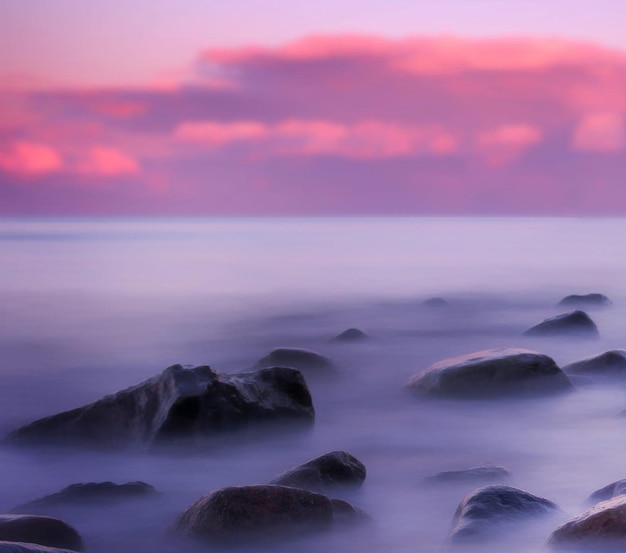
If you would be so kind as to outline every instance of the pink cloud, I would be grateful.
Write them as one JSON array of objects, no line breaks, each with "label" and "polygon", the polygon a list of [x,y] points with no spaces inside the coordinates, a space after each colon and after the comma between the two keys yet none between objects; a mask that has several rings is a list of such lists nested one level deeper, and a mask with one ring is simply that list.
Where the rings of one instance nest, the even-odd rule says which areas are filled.
[{"label": "pink cloud", "polygon": [[76,165],[76,171],[89,176],[112,177],[124,175],[133,175],[139,173],[140,169],[138,162],[127,154],[113,148],[102,146],[93,146],[87,150],[83,160]]},{"label": "pink cloud", "polygon": [[264,124],[253,121],[240,121],[229,123],[222,123],[211,121],[196,121],[194,122],[183,122],[176,129],[174,133],[174,137],[179,140],[198,143],[213,147],[217,147],[234,142],[257,140],[267,137],[268,131]]},{"label": "pink cloud", "polygon": [[618,152],[623,150],[626,145],[626,131],[625,116],[619,113],[601,112],[588,114],[583,117],[576,128],[572,140],[572,145],[575,150],[603,152]]},{"label": "pink cloud", "polygon": [[63,159],[57,151],[48,145],[26,141],[16,141],[11,144],[5,149],[0,149],[0,169],[7,172],[28,176],[36,176],[59,171],[64,167]]}]

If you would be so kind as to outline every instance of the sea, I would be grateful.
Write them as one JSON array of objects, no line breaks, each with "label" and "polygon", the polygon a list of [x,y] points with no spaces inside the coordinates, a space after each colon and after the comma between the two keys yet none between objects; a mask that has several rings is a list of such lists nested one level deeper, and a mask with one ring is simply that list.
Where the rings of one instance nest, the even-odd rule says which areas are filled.
[{"label": "sea", "polygon": [[[217,549],[174,540],[167,531],[180,512],[202,495],[221,487],[263,484],[293,466],[335,449],[349,452],[365,464],[368,475],[361,489],[336,490],[330,495],[350,501],[370,516],[368,524],[303,535],[281,542],[241,546],[242,551],[398,553],[464,552],[548,552],[547,538],[558,525],[585,510],[588,494],[626,475],[626,381],[582,385],[573,393],[552,397],[481,401],[425,400],[407,392],[406,381],[430,364],[460,355],[493,348],[527,348],[549,355],[561,366],[609,349],[626,348],[626,220],[617,218],[200,218],[0,219],[0,434],[39,418],[76,408],[152,377],[172,364],[208,365],[225,374],[246,371],[275,347],[306,348],[330,357],[338,368],[338,378],[308,381],[316,413],[314,426],[299,433],[263,430],[195,451],[93,451],[76,448],[17,448],[0,445],[0,513],[78,482],[145,481],[161,492],[155,497],[106,505],[82,506],[60,514],[82,534],[90,553],[191,552]],[[506,484],[554,501],[561,510],[552,517],[507,524],[483,543],[451,546],[448,538],[457,505],[479,485],[471,481],[427,487],[422,480],[435,473],[478,466],[486,462],[504,467],[512,473]],[[614,305],[588,311],[601,333],[597,339],[523,337],[524,329],[567,310],[556,305],[565,295],[603,292]],[[346,343],[331,339],[351,327],[367,333],[368,340]],[[441,306],[423,302],[442,297]]]}]

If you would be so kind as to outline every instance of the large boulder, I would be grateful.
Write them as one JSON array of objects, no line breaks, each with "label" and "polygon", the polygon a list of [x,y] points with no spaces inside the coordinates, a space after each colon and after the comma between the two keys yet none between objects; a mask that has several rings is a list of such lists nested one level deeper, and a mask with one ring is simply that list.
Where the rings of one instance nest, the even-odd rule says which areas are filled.
[{"label": "large boulder", "polygon": [[590,293],[583,295],[570,295],[563,298],[557,305],[564,307],[582,307],[586,308],[595,307],[606,307],[612,305],[611,300],[605,295],[598,293]]},{"label": "large boulder", "polygon": [[518,489],[501,485],[493,485],[473,491],[462,500],[458,507],[454,516],[453,525],[449,537],[451,541],[468,541],[485,539],[503,523],[510,523],[543,516],[559,510],[556,504],[548,500]]},{"label": "large boulder", "polygon": [[267,355],[256,362],[253,368],[260,369],[270,367],[290,367],[300,371],[309,377],[330,376],[336,374],[336,368],[333,362],[329,358],[314,351],[298,348],[278,348],[273,350]]},{"label": "large boulder", "polygon": [[[281,536],[298,534],[304,531],[313,531],[330,529],[337,520],[343,521],[351,506],[343,501],[333,503],[329,498],[324,495],[297,488],[271,485],[228,487],[209,493],[198,500],[184,511],[178,518],[173,527],[174,532],[185,536],[198,538],[213,543],[229,543],[271,538]],[[358,516],[359,511],[353,507],[353,516]]]},{"label": "large boulder", "polygon": [[98,448],[118,448],[165,443],[175,439],[202,440],[224,431],[264,421],[286,420],[311,421],[315,415],[310,392],[300,371],[288,368],[268,368],[253,372],[227,375],[216,372],[206,365],[187,369],[177,364],[166,369],[160,374],[140,384],[106,397],[91,404],[36,421],[12,432],[7,438],[8,442],[20,444],[80,444]]},{"label": "large boulder", "polygon": [[362,330],[355,328],[349,328],[343,332],[333,338],[332,341],[337,342],[356,342],[365,340],[369,338]]},{"label": "large boulder", "polygon": [[506,468],[490,464],[486,464],[465,469],[440,472],[424,478],[422,484],[447,484],[489,482],[500,481],[509,478],[511,474]]},{"label": "large boulder", "polygon": [[21,542],[77,551],[84,551],[83,539],[76,529],[60,519],[34,515],[0,515],[0,541]]},{"label": "large boulder", "polygon": [[592,319],[584,311],[576,310],[548,318],[523,332],[523,335],[530,336],[544,337],[561,336],[571,336],[593,338],[597,338],[599,335],[598,329]]},{"label": "large boulder", "polygon": [[409,389],[422,393],[438,396],[463,397],[490,397],[502,395],[517,395],[560,392],[572,389],[572,385],[550,356],[523,349],[502,349],[481,351],[435,363],[414,376],[406,385]]},{"label": "large boulder", "polygon": [[108,503],[124,499],[137,498],[156,495],[158,493],[153,486],[143,482],[131,482],[123,484],[116,484],[112,482],[101,482],[97,483],[79,483],[68,486],[60,491],[26,503],[12,509],[12,513],[20,513],[37,514],[47,512],[58,507]]},{"label": "large boulder", "polygon": [[594,492],[588,497],[587,502],[590,503],[595,504],[599,502],[608,500],[618,496],[626,494],[626,479],[622,479],[611,483],[604,487]]},{"label": "large boulder", "polygon": [[604,377],[626,377],[626,350],[622,349],[614,349],[584,359],[567,365],[563,367],[565,373],[575,375],[582,375]]},{"label": "large boulder", "polygon": [[360,487],[366,478],[366,467],[355,457],[343,451],[333,451],[292,468],[271,481],[271,484],[301,488],[315,491],[344,486],[349,487]]},{"label": "large boulder", "polygon": [[598,503],[592,508],[559,526],[550,536],[549,543],[556,546],[565,546],[569,548],[582,548],[586,551],[598,551],[607,549],[622,551],[626,548],[626,496],[621,495],[612,499]]},{"label": "large boulder", "polygon": [[0,553],[75,553],[67,549],[62,549],[27,543],[0,541]]}]

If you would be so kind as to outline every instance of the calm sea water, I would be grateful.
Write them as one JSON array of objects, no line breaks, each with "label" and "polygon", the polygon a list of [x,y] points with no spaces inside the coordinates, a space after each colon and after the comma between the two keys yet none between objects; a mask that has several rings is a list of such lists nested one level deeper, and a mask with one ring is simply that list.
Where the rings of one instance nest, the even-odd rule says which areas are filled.
[{"label": "calm sea water", "polygon": [[[312,348],[333,358],[343,371],[338,383],[310,382],[317,415],[314,430],[300,436],[267,436],[259,443],[231,444],[207,454],[165,455],[0,450],[0,462],[5,482],[0,500],[0,511],[79,481],[149,481],[164,493],[152,503],[83,510],[65,516],[83,533],[90,553],[181,550],[162,541],[163,530],[185,506],[209,490],[222,486],[262,483],[295,464],[334,449],[347,450],[365,462],[369,475],[361,491],[342,495],[368,512],[374,521],[371,527],[304,538],[296,547],[302,551],[441,551],[456,505],[472,486],[423,489],[418,482],[428,474],[490,462],[506,466],[513,474],[510,484],[558,502],[566,517],[580,512],[586,495],[613,480],[626,477],[626,419],[617,416],[626,406],[626,386],[588,387],[563,398],[489,403],[421,402],[406,396],[402,387],[410,376],[434,361],[491,347],[528,347],[549,354],[561,365],[609,348],[626,347],[626,258],[623,243],[626,221],[619,219],[375,219],[4,220],[0,220],[0,431],[88,402],[150,377],[173,363],[205,363],[229,373],[244,370],[276,346]],[[555,303],[568,293],[606,293],[616,303],[612,309],[589,312],[600,328],[601,340],[591,342],[521,338],[522,330],[558,312]],[[521,532],[507,534],[479,551],[545,551],[544,541],[559,520],[526,525]],[[375,339],[361,344],[335,344],[328,340],[348,327],[360,327]],[[448,299],[447,309],[425,309],[420,302],[435,295]]]}]

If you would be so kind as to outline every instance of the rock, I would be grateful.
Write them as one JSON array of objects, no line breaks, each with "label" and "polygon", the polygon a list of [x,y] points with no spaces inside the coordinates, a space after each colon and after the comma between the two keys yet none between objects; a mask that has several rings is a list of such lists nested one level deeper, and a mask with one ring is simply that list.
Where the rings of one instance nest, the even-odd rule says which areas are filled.
[{"label": "rock", "polygon": [[615,349],[569,364],[563,367],[563,371],[569,374],[608,377],[622,377],[626,376],[626,350],[620,349]]},{"label": "rock", "polygon": [[427,484],[452,483],[470,483],[490,481],[497,481],[509,478],[511,474],[506,468],[490,464],[485,464],[480,466],[459,470],[440,472],[423,479],[422,483]]},{"label": "rock", "polygon": [[67,549],[62,549],[26,543],[0,541],[0,553],[75,553]]},{"label": "rock", "polygon": [[606,307],[612,305],[611,300],[605,295],[598,293],[591,293],[584,295],[571,295],[567,296],[560,301],[556,306],[571,307]]},{"label": "rock", "polygon": [[481,351],[435,363],[414,376],[406,385],[409,389],[422,393],[438,396],[463,397],[490,397],[502,395],[515,395],[552,393],[570,390],[572,386],[568,379],[552,359],[546,355],[523,349],[502,349]]},{"label": "rock", "polygon": [[366,467],[357,459],[344,451],[333,451],[304,463],[293,468],[272,480],[271,484],[301,488],[316,491],[340,486],[357,487],[361,486],[366,477]]},{"label": "rock", "polygon": [[77,551],[84,551],[84,545],[82,537],[74,528],[62,520],[49,517],[33,515],[0,515],[0,541],[21,542]]},{"label": "rock", "polygon": [[149,380],[85,406],[36,421],[12,432],[7,438],[7,442],[19,444],[79,444],[99,448],[123,448],[141,445],[163,444],[175,439],[204,440],[225,431],[264,421],[311,421],[314,417],[314,409],[306,382],[299,371],[288,368],[269,368],[254,372],[229,375],[217,373],[206,365],[188,369],[175,364]]},{"label": "rock", "polygon": [[[345,517],[348,511],[345,502],[333,502],[324,495],[297,488],[271,485],[228,487],[207,494],[186,509],[178,518],[173,528],[175,532],[185,536],[198,538],[215,543],[239,542],[277,536],[295,535],[305,531],[323,530],[331,528],[337,515],[339,520]],[[355,515],[347,515],[349,519]]]},{"label": "rock", "polygon": [[330,499],[333,512],[333,519],[335,523],[348,524],[356,524],[371,521],[371,519],[365,512],[346,501],[338,499]]},{"label": "rock", "polygon": [[359,329],[355,328],[350,328],[345,331],[334,337],[331,341],[348,342],[361,341],[369,338],[369,336]]},{"label": "rock", "polygon": [[57,507],[108,502],[129,498],[143,497],[158,494],[154,487],[143,482],[131,482],[124,484],[117,484],[110,482],[101,482],[99,483],[80,483],[71,485],[56,493],[48,495],[24,504],[12,509],[12,513],[22,513],[37,514]]},{"label": "rock", "polygon": [[426,300],[421,303],[421,306],[429,308],[440,308],[448,306],[448,301],[443,298],[439,297],[434,297]]},{"label": "rock", "polygon": [[597,338],[599,335],[597,327],[590,317],[584,311],[576,310],[549,318],[523,332],[523,335],[530,336],[571,336]]},{"label": "rock", "polygon": [[551,535],[548,542],[552,545],[582,548],[586,551],[595,551],[604,550],[605,546],[611,549],[615,548],[622,552],[626,546],[626,496],[622,495],[609,500],[601,502],[585,512],[561,525]]},{"label": "rock", "polygon": [[456,511],[450,536],[450,541],[469,541],[477,539],[484,539],[502,523],[508,523],[542,516],[559,510],[556,504],[548,500],[518,489],[501,485],[493,485],[473,491],[462,500]]},{"label": "rock", "polygon": [[599,502],[608,500],[621,495],[626,494],[626,479],[622,479],[614,482],[594,492],[588,497],[587,502],[594,504]]},{"label": "rock", "polygon": [[259,369],[269,367],[290,367],[301,371],[309,376],[327,376],[336,374],[336,368],[330,359],[316,352],[304,349],[296,348],[276,348],[267,355],[258,361],[253,367]]}]

